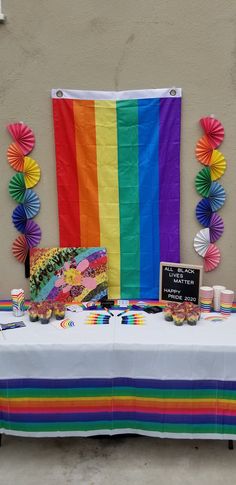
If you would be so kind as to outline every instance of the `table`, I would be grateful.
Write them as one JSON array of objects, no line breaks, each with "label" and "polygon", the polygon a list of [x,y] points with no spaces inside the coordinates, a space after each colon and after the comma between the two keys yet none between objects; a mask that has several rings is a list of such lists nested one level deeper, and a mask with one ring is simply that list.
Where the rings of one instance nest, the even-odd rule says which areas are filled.
[{"label": "table", "polygon": [[[201,319],[196,327],[185,326],[177,328],[170,322],[165,322],[162,314],[145,314],[145,326],[121,325],[121,318],[116,316],[120,311],[115,311],[109,325],[87,325],[88,312],[66,314],[79,325],[65,330],[50,324],[30,323],[26,314],[23,319],[27,327],[4,331],[5,340],[0,332],[0,433],[23,436],[43,437],[48,436],[89,436],[99,434],[111,435],[125,433],[135,433],[150,436],[182,438],[236,439],[236,314],[221,322],[214,322]],[[4,323],[16,320],[10,312],[0,312],[0,322]]]}]

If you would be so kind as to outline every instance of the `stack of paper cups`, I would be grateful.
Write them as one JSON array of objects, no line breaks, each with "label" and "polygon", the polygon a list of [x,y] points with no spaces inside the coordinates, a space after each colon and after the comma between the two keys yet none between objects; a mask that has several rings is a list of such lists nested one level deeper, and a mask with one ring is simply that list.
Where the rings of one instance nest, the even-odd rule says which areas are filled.
[{"label": "stack of paper cups", "polygon": [[24,315],[24,290],[22,289],[12,289],[11,292],[12,303],[13,311],[14,316],[20,316]]},{"label": "stack of paper cups", "polygon": [[225,286],[215,285],[214,287],[213,285],[213,290],[214,294],[213,297],[214,307],[214,311],[219,312],[220,310],[220,301],[221,291],[225,290],[226,289]]},{"label": "stack of paper cups", "polygon": [[200,288],[200,307],[202,312],[210,312],[211,310],[212,303],[213,299],[213,287],[203,286],[201,287]]},{"label": "stack of paper cups", "polygon": [[234,291],[228,290],[223,290],[221,291],[220,304],[220,312],[225,315],[229,315],[231,313],[233,301],[234,299]]}]

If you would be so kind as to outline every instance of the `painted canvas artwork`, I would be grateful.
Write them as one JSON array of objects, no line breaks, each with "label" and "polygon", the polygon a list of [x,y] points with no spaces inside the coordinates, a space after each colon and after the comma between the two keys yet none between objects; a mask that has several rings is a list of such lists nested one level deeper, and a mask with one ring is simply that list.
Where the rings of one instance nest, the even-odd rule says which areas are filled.
[{"label": "painted canvas artwork", "polygon": [[96,301],[108,296],[107,259],[107,252],[105,248],[100,247],[84,248],[69,247],[65,248],[32,248],[30,251],[30,290],[31,298],[33,301],[54,300],[52,301],[71,302]]}]

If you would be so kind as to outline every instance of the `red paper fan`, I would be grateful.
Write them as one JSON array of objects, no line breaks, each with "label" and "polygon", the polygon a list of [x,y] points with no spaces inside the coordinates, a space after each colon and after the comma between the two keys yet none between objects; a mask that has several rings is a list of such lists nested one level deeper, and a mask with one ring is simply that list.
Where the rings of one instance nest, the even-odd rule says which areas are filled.
[{"label": "red paper fan", "polygon": [[29,248],[28,247],[26,239],[24,235],[21,235],[17,237],[13,243],[12,248],[12,252],[15,257],[19,262],[24,263],[26,259]]},{"label": "red paper fan", "polygon": [[204,257],[204,269],[207,273],[208,272],[213,270],[219,265],[221,257],[219,248],[214,244],[210,244]]},{"label": "red paper fan", "polygon": [[200,123],[213,149],[217,148],[222,142],[224,138],[224,128],[220,121],[214,118],[210,117],[205,117],[200,119]]},{"label": "red paper fan", "polygon": [[24,163],[24,154],[20,147],[17,143],[13,143],[9,145],[7,152],[7,158],[10,165],[14,170],[21,172],[23,171]]},{"label": "red paper fan", "polygon": [[20,147],[24,155],[26,155],[31,152],[35,144],[35,137],[33,132],[26,124],[22,123],[12,123],[7,126],[7,128],[9,132]]},{"label": "red paper fan", "polygon": [[203,164],[208,166],[210,163],[212,155],[213,149],[207,137],[208,136],[202,136],[197,143],[195,153],[197,160],[201,162]]}]

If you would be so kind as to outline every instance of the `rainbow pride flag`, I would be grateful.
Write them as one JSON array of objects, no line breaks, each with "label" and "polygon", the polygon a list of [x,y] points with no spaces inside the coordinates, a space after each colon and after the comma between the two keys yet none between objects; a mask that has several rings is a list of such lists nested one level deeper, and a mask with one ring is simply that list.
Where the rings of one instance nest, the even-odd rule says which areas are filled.
[{"label": "rainbow pride flag", "polygon": [[68,247],[106,247],[108,252],[109,270],[109,296],[113,298],[159,298],[159,261],[179,262],[179,212],[180,174],[179,170],[180,142],[181,89],[174,89],[116,92],[91,92],[56,89],[52,91],[56,157],[59,218],[60,245]]}]

